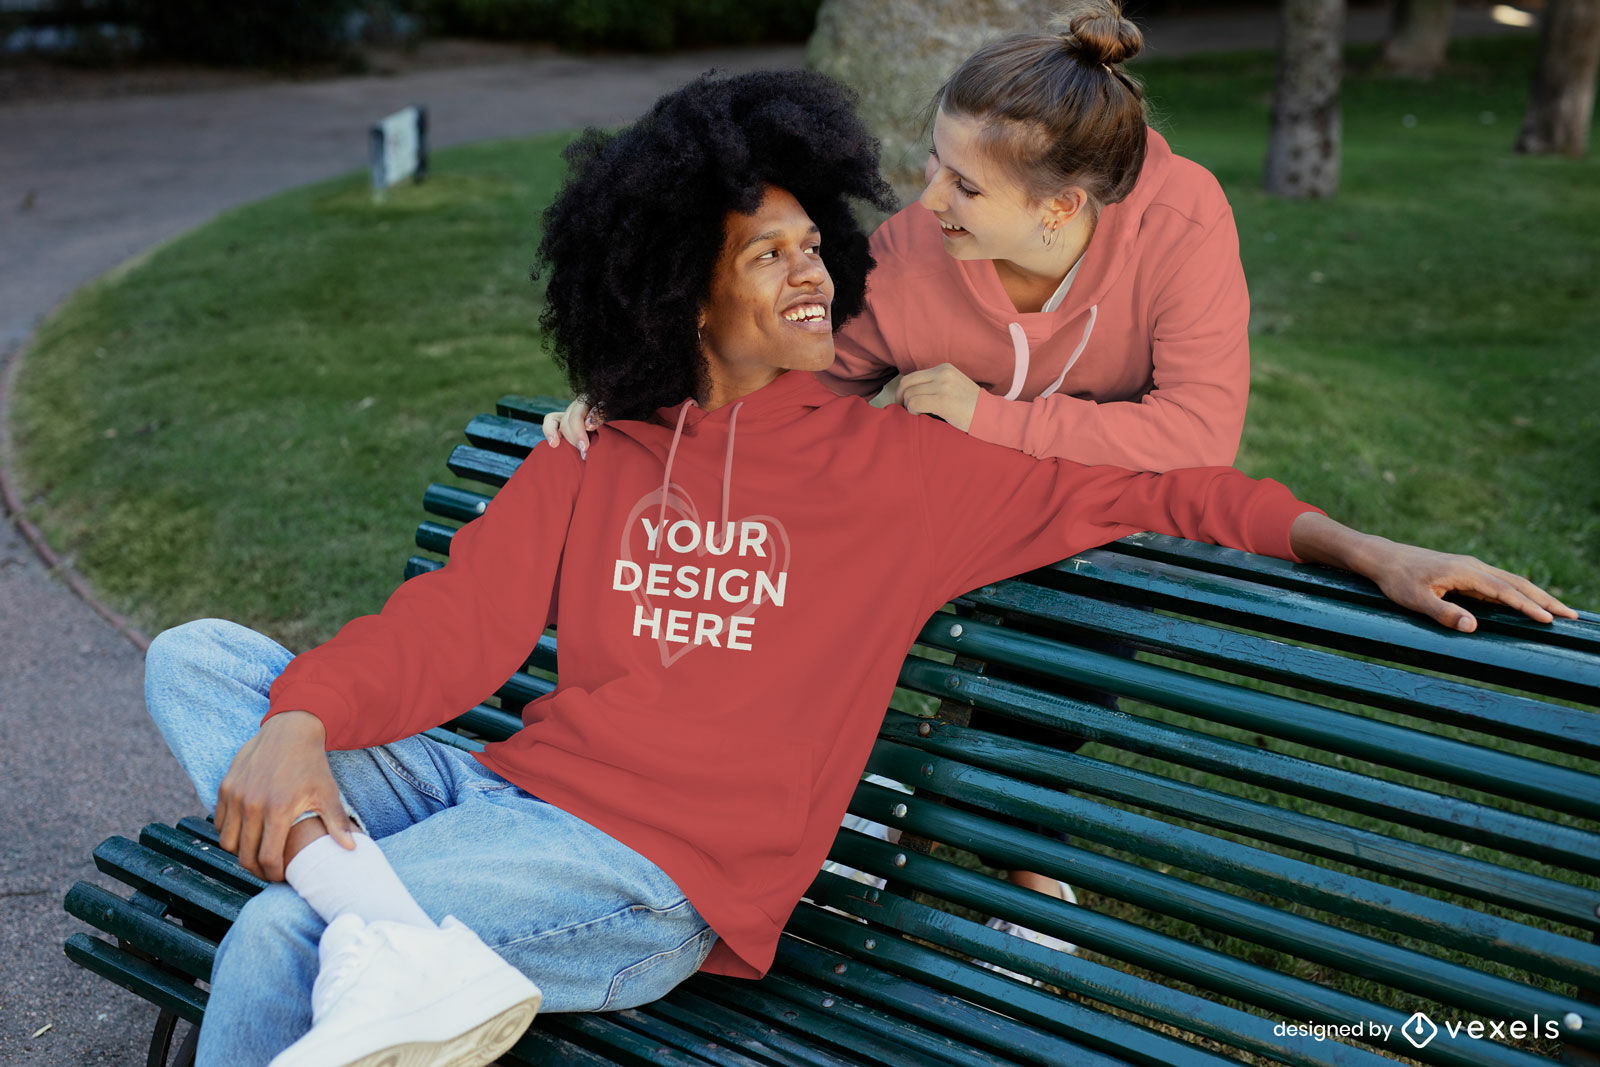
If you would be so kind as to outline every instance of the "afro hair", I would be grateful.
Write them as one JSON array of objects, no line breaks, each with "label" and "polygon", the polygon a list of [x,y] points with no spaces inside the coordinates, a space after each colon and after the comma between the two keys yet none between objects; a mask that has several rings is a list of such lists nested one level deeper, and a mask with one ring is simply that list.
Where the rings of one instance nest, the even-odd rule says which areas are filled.
[{"label": "afro hair", "polygon": [[705,374],[696,325],[722,246],[727,212],[754,213],[768,185],[785,189],[797,199],[824,234],[823,258],[836,286],[832,311],[835,328],[862,310],[871,259],[867,239],[851,210],[852,197],[889,211],[895,205],[878,168],[878,145],[855,112],[851,92],[820,73],[794,70],[723,76],[710,73],[660,99],[643,118],[615,135],[589,128],[564,152],[571,170],[561,193],[546,211],[535,276],[547,275],[546,306],[541,319],[554,354],[574,388],[608,419],[643,419],[700,392]]}]

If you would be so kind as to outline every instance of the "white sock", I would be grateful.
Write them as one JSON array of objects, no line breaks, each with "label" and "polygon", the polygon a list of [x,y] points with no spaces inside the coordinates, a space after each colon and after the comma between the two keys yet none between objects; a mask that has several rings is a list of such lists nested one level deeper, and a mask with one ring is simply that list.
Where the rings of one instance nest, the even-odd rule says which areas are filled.
[{"label": "white sock", "polygon": [[369,835],[355,831],[356,849],[347,851],[330,835],[324,835],[303,848],[288,864],[285,873],[286,880],[325,921],[330,923],[341,914],[353,913],[366,922],[389,920],[431,928],[435,926],[405,887],[382,851]]}]

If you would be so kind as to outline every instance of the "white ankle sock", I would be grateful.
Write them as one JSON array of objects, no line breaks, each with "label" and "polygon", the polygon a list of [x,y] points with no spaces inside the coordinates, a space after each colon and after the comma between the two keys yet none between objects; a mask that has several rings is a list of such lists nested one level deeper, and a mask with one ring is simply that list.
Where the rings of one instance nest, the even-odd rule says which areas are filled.
[{"label": "white ankle sock", "polygon": [[329,835],[318,838],[302,849],[288,864],[285,873],[286,880],[327,923],[341,915],[351,913],[367,922],[389,920],[426,927],[435,926],[405,887],[379,847],[367,834],[355,832],[355,850],[346,850]]}]

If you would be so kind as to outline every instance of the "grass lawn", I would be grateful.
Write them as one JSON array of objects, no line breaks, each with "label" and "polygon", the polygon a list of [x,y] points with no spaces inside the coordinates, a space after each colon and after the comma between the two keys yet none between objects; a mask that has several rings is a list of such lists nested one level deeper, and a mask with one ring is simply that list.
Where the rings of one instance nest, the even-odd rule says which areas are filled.
[{"label": "grass lawn", "polygon": [[[1422,544],[1467,551],[1523,573],[1591,609],[1600,597],[1600,297],[1600,161],[1520,157],[1510,151],[1525,101],[1532,42],[1459,42],[1448,74],[1425,86],[1358,74],[1345,82],[1343,188],[1329,204],[1271,200],[1258,190],[1274,64],[1266,54],[1149,65],[1145,72],[1172,146],[1216,172],[1235,207],[1252,298],[1252,404],[1239,465],[1251,474],[1275,477],[1351,524]],[[1353,68],[1371,53],[1353,53]]]}]

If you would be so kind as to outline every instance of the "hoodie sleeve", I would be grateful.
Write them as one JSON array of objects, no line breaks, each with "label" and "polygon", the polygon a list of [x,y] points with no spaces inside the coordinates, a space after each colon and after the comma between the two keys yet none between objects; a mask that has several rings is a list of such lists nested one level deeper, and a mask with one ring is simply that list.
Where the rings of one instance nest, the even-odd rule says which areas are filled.
[{"label": "hoodie sleeve", "polygon": [[1296,499],[1280,482],[1253,479],[1229,467],[1189,468],[1159,474],[1106,466],[1087,466],[1064,460],[1033,460],[1016,452],[977,441],[930,417],[919,415],[920,473],[935,566],[934,583],[944,599],[1000,578],[1045,565],[1134,532],[1153,531],[1298,561],[1290,546],[1289,528],[1300,513],[1320,511]]},{"label": "hoodie sleeve", "polygon": [[816,372],[817,378],[832,391],[841,395],[854,395],[872,398],[900,371],[885,336],[872,286],[872,277],[885,277],[884,264],[900,256],[890,219],[881,224],[870,238],[871,253],[877,266],[869,276],[865,302],[862,312],[837,329],[834,337],[835,361],[827,370]]},{"label": "hoodie sleeve", "polygon": [[1058,394],[1027,401],[1010,401],[988,392],[981,392],[969,430],[974,436],[1039,457],[1064,458],[1087,464],[1112,464],[1148,471],[1233,464],[1240,443],[1249,389],[1249,299],[1231,210],[1226,207],[1161,285],[1154,302],[1151,347],[1153,388],[1138,400],[1102,403]]},{"label": "hoodie sleeve", "polygon": [[522,665],[546,625],[566,534],[583,469],[575,449],[538,450],[519,467],[482,514],[454,535],[445,567],[405,581],[378,614],[359,617],[346,624],[330,641],[293,659],[271,688],[268,717],[290,710],[306,710],[325,723],[328,750],[355,749],[390,743],[447,721],[488,697]]},{"label": "hoodie sleeve", "polygon": [[815,372],[818,379],[833,392],[842,395],[854,395],[869,398],[875,396],[898,371],[884,339],[869,295],[865,309],[839,329],[834,338],[835,356],[833,364],[826,370]]}]

